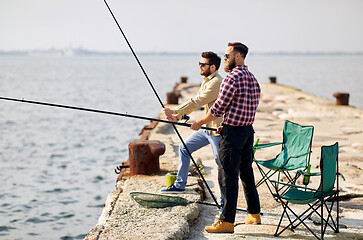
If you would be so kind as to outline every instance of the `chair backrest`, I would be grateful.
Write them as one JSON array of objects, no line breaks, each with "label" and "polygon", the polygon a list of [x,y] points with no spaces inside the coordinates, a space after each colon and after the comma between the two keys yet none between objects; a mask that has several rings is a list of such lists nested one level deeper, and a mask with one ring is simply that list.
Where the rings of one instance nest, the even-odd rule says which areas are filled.
[{"label": "chair backrest", "polygon": [[286,120],[285,123],[283,133],[283,148],[280,154],[278,155],[276,160],[282,165],[285,164],[288,159],[292,156],[296,156],[303,155],[296,158],[291,158],[288,163],[284,167],[284,169],[294,170],[300,168],[307,166],[310,161],[310,154],[305,154],[312,150],[311,149],[314,127],[312,126],[302,126],[298,124]]},{"label": "chair backrest", "polygon": [[321,182],[319,187],[319,191],[321,191],[322,186],[323,188],[323,192],[328,192],[332,190],[333,190],[336,178],[337,173],[338,157],[338,143],[337,141],[334,145],[328,146],[322,146],[321,151],[320,169],[321,171]]}]

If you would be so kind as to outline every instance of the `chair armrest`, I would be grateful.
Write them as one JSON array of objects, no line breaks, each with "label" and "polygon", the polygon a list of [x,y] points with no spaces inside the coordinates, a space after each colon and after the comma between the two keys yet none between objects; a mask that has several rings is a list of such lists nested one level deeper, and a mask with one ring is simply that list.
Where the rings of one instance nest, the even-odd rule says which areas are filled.
[{"label": "chair armrest", "polygon": [[284,144],[281,142],[274,142],[276,143],[272,143],[260,144],[253,146],[257,148],[255,149],[259,149],[273,146],[278,145]]},{"label": "chair armrest", "polygon": [[271,182],[275,182],[274,183],[283,185],[292,187],[296,188],[300,188],[306,190],[310,190],[315,192],[319,192],[317,191],[319,190],[311,188],[297,185],[287,183],[275,181],[276,180],[271,180]]},{"label": "chair armrest", "polygon": [[296,171],[301,175],[308,176],[319,176],[322,174],[319,172],[307,174],[306,171],[300,170]]}]

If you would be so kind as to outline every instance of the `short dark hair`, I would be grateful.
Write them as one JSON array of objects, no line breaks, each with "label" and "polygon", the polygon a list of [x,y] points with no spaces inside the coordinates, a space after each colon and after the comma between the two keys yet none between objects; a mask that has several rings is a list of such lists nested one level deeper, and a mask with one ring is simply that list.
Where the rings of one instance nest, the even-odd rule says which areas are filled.
[{"label": "short dark hair", "polygon": [[208,51],[210,52],[202,52],[201,55],[203,58],[207,58],[208,59],[208,63],[212,65],[215,65],[217,71],[219,68],[221,63],[221,59],[216,53],[212,52]]},{"label": "short dark hair", "polygon": [[232,43],[228,43],[228,46],[232,46],[233,47],[233,51],[236,52],[242,53],[241,54],[245,59],[248,53],[248,47],[245,45],[239,42],[234,42]]}]

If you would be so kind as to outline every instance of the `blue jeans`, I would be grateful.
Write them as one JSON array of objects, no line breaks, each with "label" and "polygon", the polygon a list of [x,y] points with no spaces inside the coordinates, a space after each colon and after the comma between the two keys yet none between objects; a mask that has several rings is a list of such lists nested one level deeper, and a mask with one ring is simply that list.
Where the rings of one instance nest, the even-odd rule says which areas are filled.
[{"label": "blue jeans", "polygon": [[[191,154],[195,151],[209,144],[211,145],[212,150],[215,161],[218,167],[218,148],[220,136],[211,136],[207,130],[199,130],[194,132],[185,140],[185,144]],[[187,182],[188,175],[190,163],[190,157],[188,153],[183,144],[180,144],[179,149],[179,164],[177,178],[174,184],[177,188],[185,189]],[[224,199],[221,193],[221,204],[224,205]]]}]

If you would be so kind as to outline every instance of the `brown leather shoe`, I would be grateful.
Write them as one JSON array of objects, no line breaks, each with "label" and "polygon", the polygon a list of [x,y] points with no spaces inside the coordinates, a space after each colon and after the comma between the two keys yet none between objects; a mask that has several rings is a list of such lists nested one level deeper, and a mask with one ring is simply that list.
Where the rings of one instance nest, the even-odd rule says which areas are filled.
[{"label": "brown leather shoe", "polygon": [[245,224],[261,224],[261,220],[259,212],[258,214],[249,214],[247,220],[246,219]]},{"label": "brown leather shoe", "polygon": [[232,223],[226,222],[219,219],[211,226],[206,226],[205,229],[207,232],[214,233],[233,233],[234,231],[234,224]]}]

